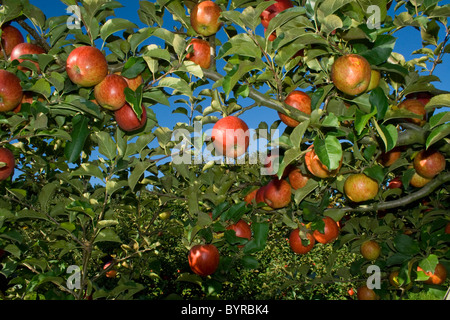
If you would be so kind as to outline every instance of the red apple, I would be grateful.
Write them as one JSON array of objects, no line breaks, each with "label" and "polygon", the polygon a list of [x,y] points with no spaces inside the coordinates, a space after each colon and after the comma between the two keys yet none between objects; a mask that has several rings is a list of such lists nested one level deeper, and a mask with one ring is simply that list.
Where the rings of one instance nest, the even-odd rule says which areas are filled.
[{"label": "red apple", "polygon": [[255,198],[257,193],[259,189],[256,189],[254,190],[249,193],[244,197],[244,201],[245,201],[247,205],[251,204],[251,203]]},{"label": "red apple", "polygon": [[289,172],[288,179],[289,177],[289,182],[293,189],[296,190],[304,187],[307,183],[309,179],[306,175],[303,174],[299,168],[295,168]]},{"label": "red apple", "polygon": [[359,173],[355,174],[351,174],[346,180],[344,184],[344,190],[345,194],[351,201],[356,202],[362,202],[374,199],[378,193],[379,189],[379,183],[375,180],[369,177],[363,173]]},{"label": "red apple", "polygon": [[9,149],[5,148],[0,148],[0,163],[2,163],[5,165],[0,167],[0,181],[6,180],[9,177],[13,175],[15,166],[15,158],[13,154]]},{"label": "red apple", "polygon": [[[20,61],[18,62],[20,63],[27,59],[21,59],[19,58],[23,55],[41,54],[45,53],[45,50],[41,47],[37,45],[28,43],[21,43],[17,45],[13,48],[13,49],[10,57],[11,61],[16,60]],[[40,72],[39,63],[35,61],[31,61],[36,67],[38,71],[39,72]],[[24,71],[28,71],[29,69],[25,67],[21,66],[16,67],[20,70]]]},{"label": "red apple", "polygon": [[420,100],[414,99],[407,99],[398,105],[399,110],[400,109],[405,109],[410,111],[423,117],[421,118],[409,118],[408,121],[415,124],[419,126],[421,126],[425,125],[426,121],[426,113],[425,106]]},{"label": "red apple", "polygon": [[352,96],[358,95],[366,91],[370,82],[372,69],[368,61],[362,56],[355,54],[347,54],[336,59],[332,66],[331,74],[331,78],[336,88],[345,93]]},{"label": "red apple", "polygon": [[218,32],[222,25],[222,23],[218,21],[222,10],[217,4],[212,1],[203,1],[196,4],[192,10],[190,14],[190,21],[193,28],[197,33],[206,36],[210,36]]},{"label": "red apple", "polygon": [[100,105],[106,109],[115,111],[123,107],[126,101],[125,95],[124,91],[128,86],[127,82],[124,77],[114,74],[109,74],[98,84],[94,87],[94,94],[95,98],[99,105]]},{"label": "red apple", "polygon": [[212,244],[206,244],[202,245],[196,245],[192,247],[188,254],[188,261],[192,271],[197,274],[201,276],[207,276],[213,274],[217,269],[219,265],[220,259],[220,254],[216,246]]},{"label": "red apple", "polygon": [[[107,271],[106,272],[106,277],[111,278],[115,278],[117,274],[117,271],[111,268]],[[103,267],[104,270],[108,269],[112,263],[113,262],[107,262]]]},{"label": "red apple", "polygon": [[115,119],[120,128],[124,131],[128,132],[132,132],[140,129],[145,126],[147,119],[147,113],[146,108],[142,104],[142,113],[140,121],[132,108],[128,103],[125,103],[123,107],[119,109],[114,112]]},{"label": "red apple", "polygon": [[313,233],[315,240],[323,244],[330,243],[334,241],[338,238],[339,234],[339,228],[337,224],[332,218],[328,217],[325,217],[321,220],[323,220],[325,224],[323,233],[316,229]]},{"label": "red apple", "polygon": [[104,55],[99,49],[89,46],[82,46],[74,49],[69,55],[66,62],[66,70],[69,77],[72,82],[83,87],[91,87],[96,85],[102,81],[108,74],[108,64]]},{"label": "red apple", "polygon": [[[313,247],[315,243],[315,241],[314,237],[310,232],[306,232],[304,236],[308,239],[303,240],[300,236],[300,229],[298,228],[293,230],[290,234],[289,239],[289,244],[291,248],[295,253],[300,254],[305,254],[310,251]],[[305,241],[305,244],[302,242]]]},{"label": "red apple", "polygon": [[[129,78],[123,77],[124,79],[127,83],[129,88],[134,91],[142,84],[143,84],[143,80],[142,75],[139,75],[133,78]],[[114,73],[117,75],[121,75],[121,73],[119,72]]]},{"label": "red apple", "polygon": [[273,209],[279,209],[287,206],[291,201],[291,185],[285,180],[279,180],[275,178],[270,181],[266,186],[264,192],[264,202],[268,205]]},{"label": "red apple", "polygon": [[[16,28],[10,25],[4,25],[1,27],[2,31],[1,40],[1,44],[7,56],[10,56],[12,51],[15,46],[19,44],[24,42],[24,38],[20,31]],[[3,57],[3,54],[0,54],[0,57]]]},{"label": "red apple", "polygon": [[[242,219],[237,222],[237,223],[230,225],[225,229],[230,230],[234,230],[236,234],[237,237],[245,238],[249,240],[251,239],[252,233],[250,225]],[[239,249],[243,247],[243,245],[238,245]]]},{"label": "red apple", "polygon": [[405,97],[405,99],[415,99],[421,102],[425,105],[430,101],[433,96],[434,95],[428,92],[415,92],[413,93],[407,94]]},{"label": "red apple", "polygon": [[16,75],[8,71],[1,69],[0,72],[0,112],[5,112],[10,111],[16,108],[22,101],[23,93],[21,85],[20,80]]},{"label": "red apple", "polygon": [[391,180],[388,184],[388,188],[391,189],[402,188],[403,184],[401,178],[399,177],[395,177],[395,178]]},{"label": "red apple", "polygon": [[388,167],[392,165],[394,163],[401,157],[402,149],[403,148],[398,147],[394,147],[394,148],[387,152],[383,152],[380,156],[379,159],[381,163],[384,167]]},{"label": "red apple", "polygon": [[[288,94],[285,100],[285,103],[307,114],[311,114],[311,99],[308,94],[298,90],[294,90]],[[278,111],[278,114],[283,123],[290,127],[296,127],[299,123],[299,122],[285,115]]]},{"label": "red apple", "polygon": [[436,150],[429,149],[427,150],[422,150],[415,156],[414,161],[414,168],[418,174],[425,178],[431,179],[433,178],[445,169],[446,165],[446,161],[443,154]]},{"label": "red apple", "polygon": [[290,0],[274,0],[278,2],[273,4],[263,11],[260,16],[261,20],[261,24],[266,28],[267,28],[269,24],[271,19],[273,18],[281,12],[294,6]]},{"label": "red apple", "polygon": [[218,155],[224,155],[227,157],[236,158],[244,154],[248,148],[250,136],[249,129],[246,123],[242,120],[234,116],[227,116],[215,122],[217,123],[213,127],[211,137],[215,150]]},{"label": "red apple", "polygon": [[188,48],[192,46],[192,51],[186,55],[186,59],[187,59],[195,63],[201,67],[205,69],[209,69],[211,62],[211,49],[209,43],[204,40],[195,38],[190,41]]},{"label": "red apple", "polygon": [[337,175],[342,165],[343,158],[342,158],[338,168],[334,170],[330,171],[320,160],[317,154],[315,152],[314,147],[313,145],[308,148],[307,154],[306,152],[305,157],[305,162],[306,166],[310,173],[319,178],[326,178],[333,177]]}]

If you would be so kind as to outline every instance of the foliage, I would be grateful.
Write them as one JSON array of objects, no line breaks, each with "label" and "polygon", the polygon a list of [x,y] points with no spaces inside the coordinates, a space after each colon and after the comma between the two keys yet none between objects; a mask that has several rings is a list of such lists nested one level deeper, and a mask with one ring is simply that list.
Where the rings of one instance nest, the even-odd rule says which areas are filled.
[{"label": "foliage", "polygon": [[[142,299],[180,298],[347,299],[350,287],[355,289],[368,278],[367,267],[373,263],[381,268],[382,285],[378,292],[383,299],[443,297],[449,282],[439,286],[426,285],[416,271],[418,265],[431,272],[439,261],[450,271],[449,235],[443,231],[450,221],[449,170],[445,170],[420,190],[409,185],[414,169],[409,168],[416,153],[425,148],[436,148],[449,159],[449,92],[436,89],[432,84],[440,79],[432,74],[450,51],[449,6],[437,1],[399,1],[393,4],[398,13],[393,18],[386,13],[386,0],[348,1],[344,0],[294,1],[295,6],[273,18],[263,36],[257,32],[261,12],[273,2],[245,0],[216,0],[221,8],[225,42],[213,35],[207,39],[216,46],[215,64],[207,71],[186,59],[188,39],[196,35],[188,19],[192,1],[140,1],[139,18],[144,27],[114,15],[114,10],[123,6],[119,1],[98,0],[62,1],[67,5],[76,5],[81,15],[81,28],[71,28],[67,23],[69,16],[48,17],[26,0],[4,0],[0,15],[0,24],[19,23],[47,53],[28,57],[38,63],[39,69],[29,61],[19,63],[30,70],[18,70],[19,61],[0,60],[1,67],[19,76],[23,89],[33,94],[33,103],[23,103],[19,112],[0,113],[0,146],[12,149],[17,161],[15,176],[0,183],[0,246],[5,253],[1,260],[2,299]],[[267,211],[262,206],[247,205],[241,200],[252,189],[266,184],[273,177],[260,174],[261,163],[238,165],[226,163],[177,164],[174,159],[184,138],[192,139],[196,121],[205,130],[224,115],[244,116],[246,111],[254,107],[274,109],[301,122],[296,128],[282,128],[280,119],[258,125],[263,129],[283,129],[279,139],[270,139],[270,146],[279,145],[283,153],[278,176],[291,164],[307,172],[303,158],[310,144],[320,145],[318,157],[331,171],[337,168],[342,155],[344,160],[337,176],[325,180],[311,177],[306,187],[294,191],[289,207]],[[93,45],[104,51],[111,72],[119,72],[129,79],[142,74],[145,84],[127,92],[127,100],[137,113],[141,101],[147,109],[146,127],[136,132],[124,132],[117,126],[112,113],[93,103],[93,88],[81,88],[71,82],[65,71],[65,59],[76,46]],[[383,75],[379,87],[356,97],[343,96],[331,82],[330,69],[336,57],[350,52],[360,54]],[[330,216],[341,225],[341,236],[332,244],[317,244],[310,253],[300,257],[291,252],[286,241],[290,231],[304,222],[311,230],[320,229],[322,216]],[[189,248],[198,243],[214,243],[221,252],[219,271],[204,279],[192,273],[186,261]],[[342,185],[350,174],[363,172],[380,183],[380,191],[374,200],[357,206],[346,198]],[[426,106],[430,118],[422,128],[405,120],[418,115],[396,107],[408,94],[425,91],[434,95]],[[396,32],[403,29],[419,30],[424,45],[413,52],[418,58],[410,60],[395,52]],[[283,103],[284,97],[294,89],[305,91],[312,97],[312,114],[305,114]],[[382,246],[382,255],[374,262],[364,260],[359,253],[359,244],[368,239],[376,239]],[[225,226],[242,218],[251,223],[253,234],[251,241],[239,238]],[[160,125],[157,111],[164,107],[187,118],[170,128]],[[379,155],[401,146],[402,157],[388,168],[379,163]],[[369,5],[381,7],[381,29],[368,29]],[[80,267],[80,288],[68,288],[69,265]],[[387,281],[392,270],[399,270],[405,286],[397,290]],[[117,278],[107,278],[103,265],[110,260],[118,271]],[[389,190],[387,183],[397,176],[402,178],[403,187]],[[206,134],[198,138],[201,146],[208,145]],[[161,212],[171,212],[170,219],[161,219]],[[175,136],[180,128],[189,136]],[[191,156],[194,150],[184,149],[183,155]],[[277,36],[273,42],[267,39],[275,31]],[[171,30],[168,17],[177,22]],[[444,30],[443,41],[438,35]]]}]

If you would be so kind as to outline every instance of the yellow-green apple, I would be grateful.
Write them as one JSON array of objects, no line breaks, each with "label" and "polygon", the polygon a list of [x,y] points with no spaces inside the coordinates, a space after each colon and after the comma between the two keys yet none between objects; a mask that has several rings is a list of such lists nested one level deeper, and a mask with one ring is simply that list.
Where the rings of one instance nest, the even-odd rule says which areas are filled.
[{"label": "yellow-green apple", "polygon": [[339,227],[335,220],[334,220],[330,217],[327,216],[322,219],[324,223],[324,226],[323,233],[321,232],[317,229],[313,231],[313,235],[316,241],[321,243],[324,244],[330,243],[334,241],[338,238],[339,234]]},{"label": "yellow-green apple", "polygon": [[366,92],[370,91],[374,89],[379,86],[380,78],[381,80],[381,75],[380,71],[371,69],[371,76],[368,88],[367,87]]},{"label": "yellow-green apple", "polygon": [[304,187],[307,183],[309,179],[306,175],[301,172],[300,168],[294,168],[289,172],[288,176],[289,182],[293,189],[296,190]]},{"label": "yellow-green apple", "polygon": [[426,113],[425,106],[420,100],[414,99],[407,99],[400,103],[398,106],[399,109],[405,109],[421,116],[423,117],[421,118],[409,118],[408,121],[415,124],[419,126],[421,126],[425,125],[426,121]]},{"label": "yellow-green apple", "polygon": [[188,48],[192,46],[192,51],[186,55],[186,59],[187,59],[195,63],[201,67],[205,69],[209,69],[211,62],[211,48],[208,42],[202,39],[194,38],[189,42]]},{"label": "yellow-green apple", "polygon": [[220,15],[222,10],[215,2],[211,1],[201,1],[195,5],[190,14],[190,19],[191,25],[196,32],[201,35],[206,36],[210,36],[217,33],[223,24],[219,20]]},{"label": "yellow-green apple", "polygon": [[370,200],[375,198],[378,193],[379,187],[379,183],[375,180],[362,173],[357,173],[349,176],[346,180],[344,184],[344,190],[346,195],[351,201],[356,202],[362,202]]},{"label": "yellow-green apple", "polygon": [[446,161],[444,155],[438,151],[431,149],[426,150],[421,150],[414,158],[413,165],[414,163],[414,168],[418,174],[425,178],[431,179],[433,178],[445,169],[446,165]]},{"label": "yellow-green apple", "polygon": [[331,72],[331,78],[337,89],[348,95],[355,96],[365,92],[369,85],[371,77],[371,67],[368,61],[363,57],[357,54],[347,54],[342,56],[341,56],[334,61]]},{"label": "yellow-green apple", "polygon": [[15,158],[13,154],[9,149],[5,148],[0,148],[0,181],[6,180],[9,177],[14,173],[15,163]]},{"label": "yellow-green apple", "polygon": [[339,165],[337,169],[333,170],[330,171],[320,160],[314,149],[313,145],[308,148],[308,150],[305,155],[305,162],[306,166],[310,173],[311,173],[315,176],[322,179],[336,176],[338,173],[342,165],[343,157],[341,160]]},{"label": "yellow-green apple", "polygon": [[106,58],[100,50],[91,46],[81,46],[74,49],[69,55],[66,62],[66,70],[69,77],[72,82],[83,87],[91,87],[96,85],[102,81],[108,74],[108,64]]},{"label": "yellow-green apple", "polygon": [[250,136],[249,129],[246,123],[240,118],[233,116],[227,116],[218,120],[213,127],[211,137],[212,142],[217,154],[232,158],[236,158],[244,154],[248,148]]},{"label": "yellow-green apple", "polygon": [[[4,51],[8,57],[9,57],[14,47],[19,44],[24,42],[24,38],[21,32],[16,28],[15,27],[8,24],[9,25],[3,25],[1,28],[2,32],[1,37],[1,44]],[[0,58],[4,58],[4,54],[0,54]]]},{"label": "yellow-green apple", "polygon": [[146,108],[142,104],[142,110],[141,119],[139,119],[131,106],[126,102],[123,107],[115,111],[114,112],[115,119],[119,127],[124,131],[128,132],[132,132],[140,129],[145,126],[147,119],[147,113]]},{"label": "yellow-green apple", "polygon": [[[24,55],[41,54],[45,53],[45,50],[41,47],[35,44],[27,43],[24,42],[19,44],[14,47],[11,53],[10,57],[11,61],[17,60],[20,64],[21,63],[25,60],[29,60],[27,59],[21,59],[20,57]],[[39,72],[40,72],[39,63],[35,61],[31,61],[36,67],[38,71]],[[20,70],[24,71],[28,71],[29,69],[25,67],[21,66],[16,67]]]},{"label": "yellow-green apple", "polygon": [[[289,244],[291,248],[295,253],[300,254],[305,254],[310,251],[313,247],[315,243],[315,239],[312,234],[313,233],[309,232],[303,230],[301,232],[300,228],[299,228],[292,230],[289,237]],[[303,237],[307,238],[303,240],[299,232],[303,233]]]},{"label": "yellow-green apple", "polygon": [[273,209],[279,209],[287,206],[291,201],[291,196],[292,192],[291,189],[291,185],[287,181],[283,179],[280,180],[276,178],[270,181],[266,186],[264,192],[264,202],[268,205]]},{"label": "yellow-green apple", "polygon": [[119,109],[125,105],[126,99],[124,91],[128,86],[127,82],[124,77],[116,74],[109,74],[99,83],[94,87],[94,96],[99,105],[106,109],[115,111]]},{"label": "yellow-green apple", "polygon": [[260,16],[261,22],[261,24],[265,27],[263,28],[267,28],[269,24],[272,19],[273,18],[281,12],[289,8],[293,7],[292,1],[288,0],[275,0],[276,2],[263,11]]},{"label": "yellow-green apple", "polygon": [[[289,93],[286,97],[284,102],[288,105],[297,109],[302,112],[306,114],[311,114],[311,99],[308,94],[298,90],[294,90]],[[299,122],[284,114],[278,111],[278,114],[283,123],[290,127],[296,127],[299,123]]]},{"label": "yellow-green apple", "polygon": [[21,103],[23,95],[23,91],[21,86],[20,79],[14,74],[6,70],[0,69],[0,112],[5,112],[10,111],[14,109]]},{"label": "yellow-green apple", "polygon": [[432,179],[428,178],[426,178],[422,176],[416,172],[415,171],[409,183],[412,186],[418,188],[420,188],[424,186],[429,183]]}]

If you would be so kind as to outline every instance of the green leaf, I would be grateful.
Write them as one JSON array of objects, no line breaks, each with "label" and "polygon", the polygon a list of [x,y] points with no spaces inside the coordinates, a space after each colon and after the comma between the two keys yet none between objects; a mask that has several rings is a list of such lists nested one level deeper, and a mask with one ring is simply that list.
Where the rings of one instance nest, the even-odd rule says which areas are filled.
[{"label": "green leaf", "polygon": [[314,149],[316,154],[318,155],[319,159],[330,171],[335,170],[339,167],[342,159],[343,153],[341,144],[337,137],[328,134],[324,140],[317,136],[314,141]]},{"label": "green leaf", "polygon": [[39,194],[39,202],[41,206],[41,210],[45,212],[48,212],[48,204],[54,193],[57,187],[58,186],[54,183],[49,183],[43,187]]},{"label": "green leaf", "polygon": [[306,182],[308,183],[302,188],[295,190],[294,196],[294,200],[296,204],[298,204],[309,194],[319,186],[319,184],[316,180],[312,179],[310,179]]},{"label": "green leaf", "polygon": [[430,127],[430,129],[432,129],[442,124],[446,123],[450,121],[450,112],[441,112],[432,116],[429,121]]},{"label": "green leaf", "polygon": [[125,19],[121,18],[114,18],[109,20],[101,27],[100,31],[100,35],[102,39],[106,41],[108,37],[118,31],[131,29],[138,28],[137,25]]},{"label": "green leaf", "polygon": [[304,135],[306,131],[309,126],[310,122],[310,120],[307,120],[300,123],[300,124],[295,127],[289,137],[292,144],[295,148],[300,148],[300,145],[302,141]]},{"label": "green leaf", "polygon": [[386,126],[380,124],[379,126],[378,122],[374,119],[372,119],[372,123],[374,124],[376,128],[378,133],[383,141],[385,146],[385,152],[389,151],[395,147],[398,139],[398,131],[396,127],[394,125],[390,124]]},{"label": "green leaf", "polygon": [[42,78],[38,79],[35,84],[28,89],[30,91],[38,93],[47,98],[50,97],[51,93],[51,88],[50,84],[46,79]]},{"label": "green leaf", "polygon": [[[431,254],[426,258],[422,259],[419,263],[419,267],[420,267],[426,272],[430,272],[434,273],[436,267],[438,263],[439,263],[438,258],[435,254]],[[429,277],[427,276],[427,279],[425,279],[426,281]]]},{"label": "green leaf", "polygon": [[259,261],[254,257],[250,255],[246,255],[242,257],[241,262],[244,267],[248,269],[256,269],[259,265]]},{"label": "green leaf", "polygon": [[390,56],[395,46],[396,38],[390,35],[379,35],[374,43],[372,48],[366,50],[358,53],[359,54],[366,58],[371,65],[377,65],[386,62]]},{"label": "green leaf", "polygon": [[107,159],[112,160],[116,157],[117,152],[117,148],[116,144],[108,132],[104,131],[100,132],[95,133],[96,136],[98,140],[99,152],[100,153],[106,157]]},{"label": "green leaf", "polygon": [[257,222],[252,224],[253,237],[244,247],[244,253],[248,254],[251,253],[257,252],[262,250],[265,248],[269,230],[269,224],[265,222],[261,223]]},{"label": "green leaf", "polygon": [[104,228],[98,233],[94,241],[94,243],[101,242],[116,242],[120,243],[122,242],[120,238],[113,229],[109,228]]},{"label": "green leaf", "polygon": [[432,131],[427,138],[426,143],[426,147],[427,149],[432,145],[437,142],[441,140],[445,137],[450,134],[450,123],[446,123],[439,126],[432,130]]},{"label": "green leaf", "polygon": [[361,111],[358,109],[356,109],[355,124],[354,122],[355,129],[358,135],[360,135],[365,128],[370,119],[376,114],[377,114],[377,110],[375,110],[371,113],[370,114],[366,114]]},{"label": "green leaf", "polygon": [[129,57],[122,70],[120,74],[124,77],[131,79],[136,77],[142,73],[145,69],[147,65],[145,61],[142,57]]},{"label": "green leaf", "polygon": [[152,162],[148,161],[144,161],[142,162],[138,162],[135,166],[128,179],[128,183],[132,191],[135,187],[138,182],[147,169],[152,165]]},{"label": "green leaf", "polygon": [[405,254],[414,255],[421,251],[418,244],[415,240],[408,236],[404,234],[400,234],[396,236],[394,240],[394,244],[396,248],[400,253]]},{"label": "green leaf", "polygon": [[89,118],[82,115],[76,115],[72,121],[73,126],[73,130],[71,134],[71,141],[68,141],[65,147],[65,155],[69,162],[73,163],[78,160],[84,147],[85,142],[90,133],[88,126]]},{"label": "green leaf", "polygon": [[184,79],[172,77],[166,77],[162,79],[158,82],[158,87],[167,87],[175,90],[190,97],[193,97],[193,93],[189,85]]},{"label": "green leaf", "polygon": [[381,120],[384,119],[384,118],[389,106],[388,100],[383,90],[379,87],[378,87],[374,89],[373,89],[370,94],[369,99],[370,102],[372,107],[376,108],[377,112],[377,120]]},{"label": "green leaf", "polygon": [[143,96],[143,90],[144,84],[142,84],[134,91],[128,87],[127,86],[124,90],[126,100],[133,110],[139,120],[141,120],[143,112],[142,106]]}]

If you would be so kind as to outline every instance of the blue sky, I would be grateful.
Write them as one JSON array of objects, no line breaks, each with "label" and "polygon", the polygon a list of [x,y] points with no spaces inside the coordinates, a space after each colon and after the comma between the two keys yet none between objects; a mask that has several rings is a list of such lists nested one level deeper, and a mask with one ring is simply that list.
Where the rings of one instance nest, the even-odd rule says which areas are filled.
[{"label": "blue sky", "polygon": [[[404,55],[406,60],[419,57],[416,55],[411,55],[412,51],[421,47],[421,41],[420,32],[411,28],[408,28],[395,34],[398,38],[394,51]],[[247,123],[249,127],[256,128],[261,121],[266,121],[269,125],[279,118],[277,113],[269,108],[253,108],[241,116]],[[124,7],[115,10],[116,16],[125,18],[135,23],[140,27],[144,27],[138,17],[137,11],[139,8],[139,0],[134,0],[120,1]],[[35,0],[30,0],[31,3],[39,7],[49,17],[62,15],[66,14],[66,5],[58,0],[49,0],[45,1]],[[166,106],[154,106],[154,110],[157,114],[159,123],[164,126],[172,127],[175,122],[187,120],[182,115],[170,113],[173,109]],[[450,57],[446,55],[442,64],[438,66],[434,73],[437,76],[441,79],[440,83],[437,82],[433,83],[438,89],[445,90],[449,90],[450,76]],[[224,33],[222,29],[217,35],[222,42],[226,41]],[[170,21],[164,22],[169,29],[174,24]],[[262,26],[258,26],[257,32],[263,32]],[[449,3],[450,0],[442,1],[440,4]],[[389,12],[392,14],[394,7],[393,5]],[[441,31],[441,37],[443,36]]]}]

